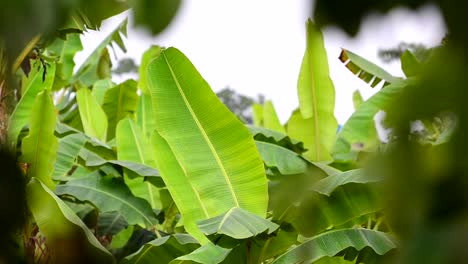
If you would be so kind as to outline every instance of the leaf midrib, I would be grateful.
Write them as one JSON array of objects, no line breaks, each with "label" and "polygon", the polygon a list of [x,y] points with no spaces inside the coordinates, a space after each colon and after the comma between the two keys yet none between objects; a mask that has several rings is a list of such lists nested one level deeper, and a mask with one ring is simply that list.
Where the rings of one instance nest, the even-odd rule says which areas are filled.
[{"label": "leaf midrib", "polygon": [[207,143],[218,165],[222,173],[229,188],[232,198],[235,203],[237,207],[240,207],[239,202],[235,194],[232,184],[226,171],[209,137],[204,130],[201,124],[192,108],[182,88],[179,83],[169,62],[164,51],[162,54],[168,67],[170,71],[171,75],[175,82],[179,92],[185,104],[197,126],[200,132]]},{"label": "leaf midrib", "polygon": [[[313,111],[314,116],[313,117],[314,122],[315,140],[315,148],[316,152],[315,154],[317,159],[321,158],[320,143],[321,139],[320,138],[320,131],[318,121],[319,120],[318,115],[317,103],[316,92],[316,85],[314,75],[314,69],[312,60],[311,56],[311,52],[309,49],[308,56],[309,64],[311,76],[312,77],[311,86],[312,105]],[[311,36],[308,37],[311,38]]]}]

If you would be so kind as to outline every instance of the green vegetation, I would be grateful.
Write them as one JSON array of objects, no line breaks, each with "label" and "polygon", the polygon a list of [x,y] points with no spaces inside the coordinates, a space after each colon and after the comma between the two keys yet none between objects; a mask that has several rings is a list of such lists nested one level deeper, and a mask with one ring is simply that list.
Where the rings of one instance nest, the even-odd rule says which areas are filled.
[{"label": "green vegetation", "polygon": [[[307,41],[298,81],[297,92],[300,104],[286,124],[281,124],[271,101],[253,105],[253,125],[245,124],[223,104],[187,57],[176,48],[149,47],[138,70],[139,80],[127,80],[116,85],[113,81],[108,48],[116,46],[125,51],[126,20],[122,22],[94,51],[79,69],[74,70],[73,58],[82,46],[78,36],[86,29],[95,29],[102,19],[126,9],[109,3],[111,14],[107,13],[95,18],[83,8],[72,16],[77,27],[60,27],[60,37],[43,36],[32,39],[23,51],[14,53],[7,40],[3,52],[20,59],[5,59],[4,64],[15,72],[16,79],[8,71],[1,76],[2,94],[11,92],[19,97],[11,111],[2,103],[2,113],[9,113],[7,139],[3,143],[0,162],[8,175],[1,179],[0,209],[5,215],[0,223],[8,234],[0,239],[0,262],[33,263],[369,263],[462,263],[467,257],[462,248],[465,240],[467,206],[463,133],[466,129],[465,110],[457,103],[465,93],[460,91],[464,82],[462,69],[467,61],[454,56],[459,35],[455,34],[454,47],[449,43],[428,50],[424,62],[407,50],[400,58],[405,77],[396,77],[358,55],[343,48],[339,58],[348,69],[374,89],[382,88],[366,101],[357,93],[353,98],[356,110],[339,132],[334,114],[335,90],[329,75],[327,57],[320,28],[310,20],[306,23]],[[150,26],[153,32],[159,32],[172,17],[145,15],[145,3],[175,13],[177,7],[162,1],[143,1],[132,1],[139,22]],[[386,125],[390,132],[385,143],[379,140],[373,117],[380,111],[387,112]],[[424,125],[418,132],[410,128],[415,119]],[[448,67],[439,68],[448,58]]]}]

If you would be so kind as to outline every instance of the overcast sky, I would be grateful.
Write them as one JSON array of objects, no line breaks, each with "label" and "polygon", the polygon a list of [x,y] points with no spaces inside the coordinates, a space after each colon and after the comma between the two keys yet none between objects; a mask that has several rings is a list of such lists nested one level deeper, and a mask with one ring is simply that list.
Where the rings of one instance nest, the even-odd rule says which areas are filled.
[{"label": "overcast sky", "polygon": [[[127,54],[117,53],[118,58],[131,57],[139,63],[143,52],[151,45],[173,46],[178,48],[187,56],[210,85],[215,92],[228,86],[243,94],[255,97],[260,93],[273,101],[282,122],[286,122],[294,109],[298,107],[298,102],[296,89],[299,70],[305,47],[305,24],[310,14],[310,0],[300,0],[283,1],[277,0],[185,0],[176,17],[168,28],[160,35],[153,37],[142,29],[135,29],[130,21],[126,43],[128,50]],[[385,64],[377,58],[377,49],[394,47],[403,41],[419,43],[431,46],[438,45],[446,32],[443,20],[438,10],[432,6],[426,6],[415,11],[399,8],[383,16],[378,14],[369,15],[365,20],[358,35],[352,39],[339,29],[330,27],[323,30],[330,68],[330,73],[336,89],[336,107],[335,114],[340,124],[344,123],[353,111],[352,94],[356,89],[360,90],[364,98],[371,96],[376,90],[370,88],[346,69],[338,59],[341,47],[348,49],[366,58],[383,67],[393,74],[403,76],[398,63]],[[82,38],[85,50],[77,55],[75,61],[79,65],[109,32],[113,30],[128,14],[124,14],[110,19],[104,23],[100,32],[92,32],[85,34]]]}]

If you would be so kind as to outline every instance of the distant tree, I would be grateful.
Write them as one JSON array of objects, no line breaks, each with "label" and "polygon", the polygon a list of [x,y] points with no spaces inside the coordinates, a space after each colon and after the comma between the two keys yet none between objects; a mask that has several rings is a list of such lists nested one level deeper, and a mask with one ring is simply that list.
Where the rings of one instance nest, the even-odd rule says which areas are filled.
[{"label": "distant tree", "polygon": [[235,114],[245,123],[249,124],[253,123],[252,111],[251,107],[253,103],[258,103],[262,104],[264,101],[264,95],[259,94],[257,99],[252,98],[241,94],[236,93],[233,89],[227,87],[216,93],[216,94],[221,101]]},{"label": "distant tree", "polygon": [[118,61],[118,63],[116,69],[112,70],[113,73],[121,75],[121,74],[130,73],[138,73],[138,68],[140,67],[136,64],[134,59],[132,58],[123,58]]},{"label": "distant tree", "polygon": [[425,45],[416,43],[411,43],[401,42],[395,47],[390,48],[386,49],[379,49],[378,52],[378,57],[384,62],[388,63],[394,61],[399,60],[402,54],[407,50],[411,51],[415,56],[422,59],[426,56],[428,52],[428,48]]}]

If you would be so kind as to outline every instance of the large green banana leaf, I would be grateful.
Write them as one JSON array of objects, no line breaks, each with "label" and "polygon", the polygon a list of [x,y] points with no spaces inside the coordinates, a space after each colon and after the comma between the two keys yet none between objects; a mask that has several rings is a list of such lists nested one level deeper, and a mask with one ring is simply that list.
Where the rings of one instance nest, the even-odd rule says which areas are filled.
[{"label": "large green banana leaf", "polygon": [[28,171],[28,175],[32,177],[36,177],[42,181],[48,188],[52,189],[54,188],[54,184],[52,180],[52,176],[57,155],[58,141],[54,134],[57,121],[57,116],[52,99],[47,89],[38,94],[32,108],[32,112],[30,118],[30,127],[28,136],[25,137],[22,142],[22,154],[20,158],[21,162],[30,164]]},{"label": "large green banana leaf", "polygon": [[[110,59],[107,49],[107,46],[112,43],[116,43],[123,51],[126,51],[122,38],[120,34],[126,36],[127,24],[127,19],[126,19],[120,23],[96,48],[83,63],[77,71],[73,78],[74,81],[80,81],[87,86],[94,84],[97,80],[104,79],[107,77],[110,77],[107,72],[102,72],[110,70]],[[102,69],[108,67],[109,69]]]},{"label": "large green banana leaf", "polygon": [[157,46],[153,45],[147,50],[143,53],[141,61],[141,64],[139,68],[139,74],[138,87],[140,88],[143,95],[149,95],[148,82],[147,74],[147,70],[146,70],[149,63],[154,59],[159,56],[162,50],[161,46]]},{"label": "large green banana leaf", "polygon": [[[288,135],[292,130],[292,137],[302,141],[308,142],[305,147],[309,149],[306,156],[314,161],[330,160],[330,155],[331,147],[335,139],[335,135],[338,125],[334,116],[335,98],[335,90],[333,84],[329,75],[328,62],[322,34],[319,28],[310,20],[307,21],[307,41],[306,48],[301,67],[297,86],[300,106],[300,114],[296,114],[288,124]],[[296,130],[302,130],[303,138],[295,138],[300,133]]]},{"label": "large green banana leaf", "polygon": [[[16,146],[18,136],[23,127],[27,124],[32,113],[31,113],[37,94],[43,90],[50,90],[53,84],[56,66],[55,63],[50,63],[46,71],[38,59],[32,66],[28,77],[23,76],[22,81],[22,94],[21,98],[10,117],[8,129],[8,139],[12,146]],[[45,80],[42,79],[45,73]]]},{"label": "large green banana leaf", "polygon": [[268,198],[267,181],[262,162],[252,137],[245,126],[219,100],[192,64],[181,52],[174,48],[168,48],[148,65],[148,83],[152,99],[156,124],[156,132],[153,137],[154,150],[158,168],[168,189],[184,219],[185,227],[195,238],[199,239],[195,222],[213,217],[225,213],[233,207],[239,207],[262,217],[266,216]]},{"label": "large green banana leaf", "polygon": [[[76,262],[77,258],[82,260],[86,257],[90,260],[96,261],[99,263],[113,263],[115,262],[111,254],[105,249],[81,220],[69,207],[38,179],[32,178],[27,187],[27,202],[35,221],[38,226],[41,233],[46,237],[46,242],[50,251],[54,252],[51,255],[54,263],[64,263],[72,261]],[[74,253],[72,250],[78,250]]]},{"label": "large green banana leaf", "polygon": [[157,223],[153,212],[148,202],[140,198],[134,197],[123,181],[110,175],[108,176],[91,175],[83,178],[70,180],[65,184],[57,185],[55,192],[59,195],[70,195],[75,197],[81,201],[88,201],[98,207],[101,212],[117,211],[122,213],[122,214],[130,225],[137,224],[151,228]]},{"label": "large green banana leaf", "polygon": [[270,234],[280,227],[271,221],[267,220],[240,208],[233,208],[226,213],[216,217],[200,221],[198,225],[201,231],[207,235],[218,234],[223,234],[236,239],[243,239],[250,238],[265,232]]},{"label": "large green banana leaf", "polygon": [[[152,148],[147,138],[143,133],[138,125],[132,120],[128,118],[125,118],[118,123],[116,132],[117,152],[118,159],[122,161],[130,161],[146,165],[155,169],[156,165],[153,156]],[[159,196],[159,189],[148,181],[145,181],[144,177],[131,178],[125,175],[125,182],[135,196],[145,199],[151,204],[152,208],[160,208],[161,204]]]},{"label": "large green banana leaf", "polygon": [[324,45],[323,36],[318,26],[317,26],[309,19],[306,25],[306,48],[302,62],[298,82],[298,91],[300,107],[301,112],[304,118],[309,118],[321,115],[333,115],[335,100],[335,92],[333,84],[329,75],[328,59]]},{"label": "large green banana leaf", "polygon": [[288,123],[288,132],[292,137],[303,141],[309,150],[305,155],[313,161],[330,160],[330,150],[335,138],[334,136],[337,128],[337,122],[334,116],[335,94],[334,87],[329,75],[328,62],[321,31],[310,19],[307,24],[307,40],[306,49],[302,63],[298,83],[298,92],[300,107],[300,112],[295,112]]},{"label": "large green banana leaf", "polygon": [[138,98],[137,89],[137,82],[130,79],[118,85],[107,90],[104,97],[103,102],[102,108],[106,114],[108,121],[108,132],[107,137],[109,140],[115,138],[115,130],[118,122],[124,118],[128,116],[132,117],[136,110]]},{"label": "large green banana leaf", "polygon": [[80,87],[76,94],[76,98],[78,103],[78,107],[79,111],[85,134],[90,137],[98,139],[102,142],[106,142],[108,126],[107,116],[97,101],[95,97],[92,96],[91,92],[88,88],[84,87]]},{"label": "large green banana leaf", "polygon": [[342,48],[339,58],[346,66],[349,70],[371,86],[372,88],[376,86],[383,80],[385,81],[384,86],[391,83],[401,80],[401,78],[395,77],[390,74],[386,71],[375,64],[348,50]]},{"label": "large green banana leaf", "polygon": [[[317,126],[322,121],[312,118],[304,119],[300,111],[299,110],[295,110],[288,121],[287,126],[287,134],[293,139],[303,142],[304,146],[307,150],[303,155],[303,156],[312,161],[328,161],[332,159],[330,154],[336,137],[337,125],[322,127],[322,129],[316,130]],[[312,131],[319,131],[320,134],[316,134]],[[325,119],[328,119],[328,117],[321,116]],[[327,140],[322,140],[323,138],[327,138]],[[335,124],[337,124],[335,119]]]},{"label": "large green banana leaf", "polygon": [[292,249],[280,256],[271,263],[275,264],[306,263],[312,263],[324,257],[330,257],[335,255],[349,247],[352,247],[358,250],[361,250],[366,247],[372,248],[377,254],[382,255],[386,254],[389,251],[396,248],[397,244],[394,238],[389,234],[382,232],[373,230],[358,228],[354,228],[350,229],[334,230],[316,236],[296,247]]},{"label": "large green banana leaf", "polygon": [[281,133],[286,133],[286,132],[280,121],[278,117],[275,109],[273,105],[272,101],[268,100],[264,103],[263,108],[263,125],[265,128],[277,131]]},{"label": "large green banana leaf", "polygon": [[379,142],[377,131],[375,125],[374,116],[381,110],[387,109],[392,103],[397,101],[398,96],[406,87],[412,83],[409,79],[403,81],[399,81],[387,86],[383,89],[361,104],[361,105],[352,115],[343,126],[339,133],[338,133],[336,142],[333,148],[333,155],[337,158],[352,151],[357,151],[362,150],[369,151],[373,151]]}]

